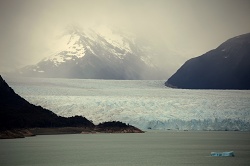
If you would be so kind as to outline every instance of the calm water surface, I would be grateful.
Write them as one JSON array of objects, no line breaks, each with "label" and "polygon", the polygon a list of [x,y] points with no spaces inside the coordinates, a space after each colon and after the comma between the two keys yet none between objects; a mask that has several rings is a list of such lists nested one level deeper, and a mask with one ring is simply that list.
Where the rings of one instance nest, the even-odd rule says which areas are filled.
[{"label": "calm water surface", "polygon": [[[160,166],[199,165],[220,166],[224,165],[228,166],[243,165],[250,166],[250,132],[244,132],[175,132],[169,131],[167,132],[149,132],[142,134],[93,134],[85,135],[81,134],[71,135],[51,135],[31,137],[31,138],[7,140],[0,140],[0,166],[37,166],[41,165],[52,166],[79,166],[83,165],[90,166],[97,166],[101,165],[108,166],[135,166],[139,165],[148,166]],[[211,151],[231,151],[232,149],[235,153],[236,157],[209,157]]]}]

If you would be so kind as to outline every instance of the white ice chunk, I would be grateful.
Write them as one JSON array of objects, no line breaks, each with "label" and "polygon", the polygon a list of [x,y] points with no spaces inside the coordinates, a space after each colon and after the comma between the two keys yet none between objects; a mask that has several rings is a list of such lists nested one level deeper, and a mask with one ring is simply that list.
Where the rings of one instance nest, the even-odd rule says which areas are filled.
[{"label": "white ice chunk", "polygon": [[230,152],[211,152],[211,156],[220,157],[220,156],[223,157],[234,157],[235,156],[233,151],[228,151]]}]

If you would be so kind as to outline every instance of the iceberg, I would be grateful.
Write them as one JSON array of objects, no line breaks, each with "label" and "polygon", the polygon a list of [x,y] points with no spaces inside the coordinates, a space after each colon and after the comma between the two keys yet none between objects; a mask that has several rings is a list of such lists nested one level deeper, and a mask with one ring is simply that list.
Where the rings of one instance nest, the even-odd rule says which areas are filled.
[{"label": "iceberg", "polygon": [[228,151],[230,152],[211,152],[211,156],[212,156],[219,157],[217,156],[226,157],[234,157],[235,156],[233,151]]}]

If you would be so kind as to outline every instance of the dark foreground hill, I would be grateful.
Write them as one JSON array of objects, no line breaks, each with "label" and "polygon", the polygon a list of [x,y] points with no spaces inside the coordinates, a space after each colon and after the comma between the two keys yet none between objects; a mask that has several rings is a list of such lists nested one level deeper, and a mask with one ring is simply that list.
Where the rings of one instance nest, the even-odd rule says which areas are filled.
[{"label": "dark foreground hill", "polygon": [[45,127],[84,127],[92,127],[95,125],[85,118],[80,116],[71,117],[67,118],[59,116],[52,112],[39,106],[34,106],[36,105],[31,104],[21,97],[14,92],[2,78],[0,75],[0,109],[1,107],[0,116],[0,130],[20,128],[24,128]]},{"label": "dark foreground hill", "polygon": [[[80,133],[84,130],[89,131],[96,131],[97,127],[90,121],[84,117],[80,116],[68,117],[69,118],[59,116],[54,113],[53,112],[43,108],[40,106],[36,106],[30,103],[15,93],[13,89],[5,82],[0,75],[0,137],[6,138],[17,137],[22,137],[26,135],[32,135],[31,131],[23,129],[40,128],[39,130],[33,130],[37,134],[41,133],[41,128],[43,128],[43,134],[49,133],[51,134],[56,133]],[[141,131],[135,127],[131,126],[125,124],[125,128],[129,129],[133,132]],[[116,122],[117,123],[111,123],[120,129],[120,133],[124,131],[124,125],[122,126],[123,128],[119,128],[120,123]],[[102,126],[102,128],[98,127],[98,132],[105,132],[109,124],[106,128]],[[113,129],[109,131],[114,131]]]},{"label": "dark foreground hill", "polygon": [[165,84],[167,86],[189,89],[250,89],[250,33],[242,35],[230,39],[223,43],[217,48],[206,53],[198,57],[189,60],[172,76],[168,80]]}]

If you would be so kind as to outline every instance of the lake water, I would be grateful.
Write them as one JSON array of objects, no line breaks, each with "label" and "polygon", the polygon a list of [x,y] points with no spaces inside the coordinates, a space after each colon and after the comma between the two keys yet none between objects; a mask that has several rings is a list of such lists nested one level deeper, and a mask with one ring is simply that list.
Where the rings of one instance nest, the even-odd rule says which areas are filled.
[{"label": "lake water", "polygon": [[[187,165],[227,166],[244,165],[249,166],[250,162],[250,132],[199,132],[183,131],[179,132],[175,131],[167,131],[165,132],[149,132],[142,134],[95,134],[55,135],[46,135],[33,137],[22,139],[0,140],[0,166],[37,166],[41,165],[52,166],[79,166],[83,165],[90,166],[137,166],[141,165],[146,166],[163,166],[168,165],[172,166]],[[213,151],[231,151],[232,149],[235,153],[236,157],[211,157],[210,154]]]}]

